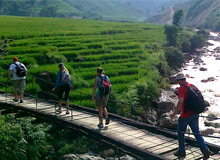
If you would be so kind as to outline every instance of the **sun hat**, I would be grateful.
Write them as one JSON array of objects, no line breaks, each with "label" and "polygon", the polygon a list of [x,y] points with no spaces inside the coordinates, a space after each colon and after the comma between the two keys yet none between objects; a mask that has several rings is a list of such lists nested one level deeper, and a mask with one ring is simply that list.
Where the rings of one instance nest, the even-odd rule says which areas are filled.
[{"label": "sun hat", "polygon": [[176,80],[181,80],[186,78],[184,74],[182,73],[178,73],[176,76]]},{"label": "sun hat", "polygon": [[19,58],[15,57],[14,56],[13,61],[18,61],[18,59]]},{"label": "sun hat", "polygon": [[61,67],[65,65],[63,63],[59,63],[58,67],[60,68]]}]

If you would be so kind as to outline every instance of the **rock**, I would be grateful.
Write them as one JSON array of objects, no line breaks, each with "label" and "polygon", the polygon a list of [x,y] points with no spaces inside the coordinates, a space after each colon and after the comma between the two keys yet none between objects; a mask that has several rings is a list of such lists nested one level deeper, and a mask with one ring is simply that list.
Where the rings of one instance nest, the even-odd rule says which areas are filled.
[{"label": "rock", "polygon": [[156,125],[157,123],[157,112],[155,110],[149,109],[151,110],[143,111],[141,115],[143,122],[145,122],[152,125]]},{"label": "rock", "polygon": [[178,96],[174,93],[175,92],[171,90],[169,91],[162,90],[161,95],[159,99],[158,108],[158,110],[161,110],[157,112],[157,117],[159,118],[161,114],[168,112],[170,112],[170,110],[173,110],[178,101]]},{"label": "rock", "polygon": [[195,64],[198,64],[203,63],[203,60],[199,57],[198,56],[193,59],[193,60]]},{"label": "rock", "polygon": [[202,63],[202,65],[206,65],[206,63]]},{"label": "rock", "polygon": [[110,149],[106,150],[102,152],[100,152],[100,154],[102,158],[113,157],[115,155],[115,151],[113,149]]},{"label": "rock", "polygon": [[202,67],[201,66],[200,71],[207,71],[207,68]]},{"label": "rock", "polygon": [[185,78],[190,78],[194,79],[196,77],[193,77],[188,74],[184,75],[187,77]]},{"label": "rock", "polygon": [[216,57],[216,60],[220,60],[220,57]]},{"label": "rock", "polygon": [[98,160],[104,160],[104,159],[97,155],[90,153],[86,153],[88,154],[70,154],[64,155],[62,159],[65,160],[95,160],[93,159]]},{"label": "rock", "polygon": [[192,69],[198,69],[198,67],[192,67]]},{"label": "rock", "polygon": [[79,56],[80,57],[78,57],[75,59],[80,62],[84,62],[87,61],[83,58]]},{"label": "rock", "polygon": [[212,121],[217,120],[217,116],[215,114],[211,113],[210,114],[209,113],[207,117],[211,117],[206,119],[209,121]]},{"label": "rock", "polygon": [[209,126],[210,128],[210,126],[216,128],[220,128],[220,121],[219,120],[215,120],[213,121],[208,121],[204,122],[205,126]]},{"label": "rock", "polygon": [[168,113],[164,113],[160,116],[159,125],[159,126],[172,129],[176,129],[177,127],[178,122],[178,118],[177,117],[172,120],[170,117],[170,114]]},{"label": "rock", "polygon": [[211,135],[215,133],[215,130],[212,128],[208,128],[204,130],[202,130],[199,132],[203,135]]},{"label": "rock", "polygon": [[121,160],[135,160],[135,159],[127,155],[124,156],[119,158]]},{"label": "rock", "polygon": [[216,80],[214,77],[208,77],[210,78],[201,80],[202,83],[212,82]]},{"label": "rock", "polygon": [[68,154],[63,156],[63,160],[76,160],[77,158],[77,156],[73,154]]}]

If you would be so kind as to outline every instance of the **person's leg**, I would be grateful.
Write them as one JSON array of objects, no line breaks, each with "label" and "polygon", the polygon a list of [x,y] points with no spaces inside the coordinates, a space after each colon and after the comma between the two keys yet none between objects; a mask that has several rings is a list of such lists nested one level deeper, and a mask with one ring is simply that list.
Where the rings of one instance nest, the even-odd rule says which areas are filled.
[{"label": "person's leg", "polygon": [[24,93],[24,92],[26,85],[26,80],[19,80],[20,96],[20,103],[23,103]]},{"label": "person's leg", "polygon": [[99,96],[96,96],[96,106],[98,107],[99,115],[99,125],[98,125],[101,129],[100,125],[103,125],[103,106],[100,94]]},{"label": "person's leg", "polygon": [[18,81],[17,80],[13,80],[14,94],[14,98],[15,96],[14,101],[18,101],[18,92],[17,94],[18,88]]},{"label": "person's leg", "polygon": [[177,126],[178,134],[179,148],[180,153],[181,152],[185,151],[185,137],[184,135],[186,131],[188,123],[188,119],[186,118],[179,118],[178,121],[178,128]]},{"label": "person's leg", "polygon": [[190,124],[189,124],[191,128],[198,143],[201,151],[203,152],[201,153],[205,153],[206,150],[208,150],[208,148],[203,138],[200,133],[199,128],[199,116],[197,115],[196,114],[192,120],[191,120]]},{"label": "person's leg", "polygon": [[68,85],[69,86],[65,86],[65,98],[67,110],[67,113],[69,113],[69,96],[70,90],[70,86]]},{"label": "person's leg", "polygon": [[103,106],[100,106],[99,109],[99,123],[103,125]]},{"label": "person's leg", "polygon": [[59,106],[59,110],[62,111],[62,107],[61,109],[62,103],[62,99],[64,91],[63,87],[59,87],[58,90],[58,95],[59,99],[58,104]]}]

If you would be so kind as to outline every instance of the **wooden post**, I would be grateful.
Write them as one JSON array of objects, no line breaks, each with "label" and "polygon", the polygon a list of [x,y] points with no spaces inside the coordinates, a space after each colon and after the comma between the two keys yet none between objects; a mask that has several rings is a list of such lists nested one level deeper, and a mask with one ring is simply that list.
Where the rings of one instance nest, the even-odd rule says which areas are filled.
[{"label": "wooden post", "polygon": [[38,98],[36,96],[36,109],[37,111],[38,102]]}]

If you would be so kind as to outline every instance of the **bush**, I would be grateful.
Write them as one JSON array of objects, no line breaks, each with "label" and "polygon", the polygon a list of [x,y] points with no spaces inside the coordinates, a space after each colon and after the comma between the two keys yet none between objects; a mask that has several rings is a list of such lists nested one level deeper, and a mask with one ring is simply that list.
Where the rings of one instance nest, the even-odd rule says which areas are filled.
[{"label": "bush", "polygon": [[166,60],[169,65],[171,68],[176,69],[181,68],[184,62],[184,58],[182,54],[177,48],[173,47],[167,47],[165,50],[165,54]]}]

